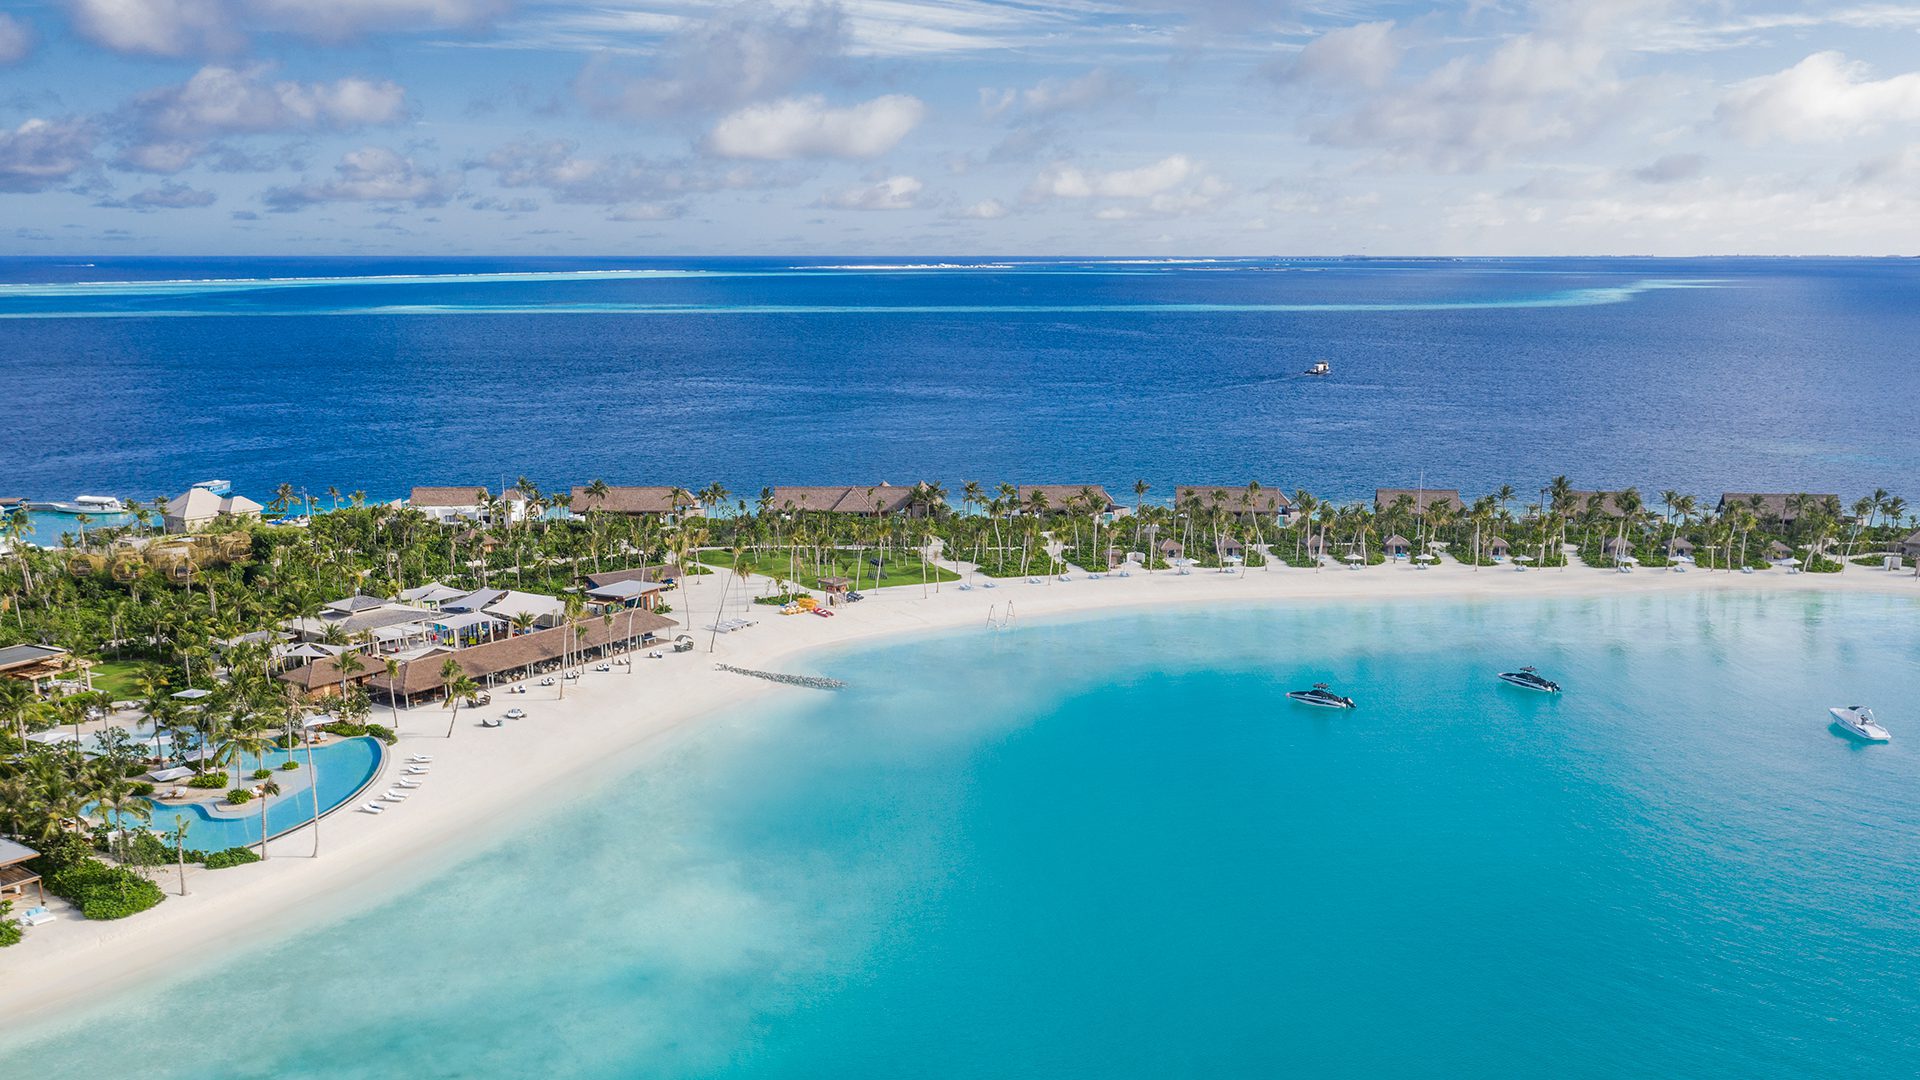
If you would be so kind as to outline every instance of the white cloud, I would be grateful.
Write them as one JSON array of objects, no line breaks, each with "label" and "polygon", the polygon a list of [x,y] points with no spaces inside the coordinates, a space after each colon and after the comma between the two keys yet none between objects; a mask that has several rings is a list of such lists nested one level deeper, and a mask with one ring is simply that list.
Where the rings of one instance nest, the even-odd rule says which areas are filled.
[{"label": "white cloud", "polygon": [[895,175],[869,185],[862,185],[821,196],[815,205],[825,208],[852,210],[906,210],[915,208],[917,197],[925,185],[919,179],[908,175]]},{"label": "white cloud", "polygon": [[1065,112],[1094,109],[1125,101],[1138,93],[1140,86],[1138,80],[1105,67],[1096,67],[1074,78],[1045,78],[1024,89],[981,89],[980,97],[983,110],[990,119],[1016,111],[1027,117],[1042,117]]},{"label": "white cloud", "polygon": [[31,52],[35,42],[35,36],[30,24],[4,13],[0,13],[0,65],[13,64],[25,59]]},{"label": "white cloud", "polygon": [[36,118],[27,120],[11,131],[0,129],[0,192],[37,192],[57,186],[94,165],[95,134],[85,122],[77,120],[49,120]]},{"label": "white cloud", "polygon": [[1715,118],[1737,136],[1753,144],[1777,140],[1800,142],[1827,141],[1881,129],[1885,125],[1920,121],[1920,73],[1909,73],[1874,81],[1866,64],[1850,61],[1840,51],[1817,52],[1784,71],[1739,83],[1722,99]]},{"label": "white cloud", "polygon": [[392,150],[379,147],[365,147],[346,154],[331,179],[271,189],[263,196],[270,209],[288,211],[323,202],[409,203],[418,207],[442,205],[459,186],[459,178],[422,165]]},{"label": "white cloud", "polygon": [[1130,169],[1107,172],[1088,172],[1076,167],[1058,164],[1041,173],[1029,190],[1030,196],[1042,198],[1144,198],[1165,192],[1194,176],[1198,170],[1194,162],[1185,155],[1175,154],[1148,165]]},{"label": "white cloud", "polygon": [[210,65],[199,70],[182,85],[155,90],[136,98],[135,107],[148,131],[159,135],[195,137],[234,134],[328,130],[345,131],[397,122],[405,117],[407,106],[406,91],[395,82],[349,77],[330,82],[266,81],[264,67],[238,68]]},{"label": "white cloud", "polygon": [[683,28],[670,37],[651,66],[643,72],[627,73],[604,53],[593,56],[575,83],[575,92],[597,112],[641,118],[718,111],[786,91],[807,76],[835,62],[844,53],[848,39],[841,8],[823,3],[794,11],[744,4]]},{"label": "white cloud", "polygon": [[1008,208],[997,199],[986,199],[957,209],[948,215],[954,218],[976,220],[995,220],[1008,216]]},{"label": "white cloud", "polygon": [[709,164],[695,161],[660,162],[627,155],[595,155],[582,153],[578,144],[566,139],[528,140],[502,145],[469,165],[493,171],[498,185],[512,189],[540,188],[547,191],[555,203],[599,205],[657,203],[693,194],[762,186],[766,180],[758,172],[741,166],[719,171]]},{"label": "white cloud", "polygon": [[1269,73],[1281,81],[1315,84],[1335,89],[1360,87],[1375,88],[1384,85],[1398,67],[1402,58],[1402,48],[1394,21],[1389,20],[1358,24],[1329,31],[1312,40],[1291,62],[1271,68]]},{"label": "white cloud", "polygon": [[97,205],[146,211],[170,209],[187,209],[208,207],[218,200],[214,192],[192,188],[184,183],[166,182],[156,188],[139,191],[123,200],[106,200]]},{"label": "white cloud", "polygon": [[799,158],[871,158],[889,152],[925,117],[925,106],[918,98],[892,93],[848,108],[832,108],[818,95],[785,98],[771,103],[749,106],[720,119],[703,144],[709,153],[722,157],[767,160],[789,160]]},{"label": "white cloud", "polygon": [[113,51],[171,57],[237,51],[246,40],[223,0],[67,0],[75,28],[83,36]]},{"label": "white cloud", "polygon": [[172,57],[235,53],[245,47],[250,31],[278,31],[326,41],[336,41],[367,33],[429,29],[456,29],[480,26],[509,8],[512,0],[66,0],[75,29],[85,38],[116,52]]}]

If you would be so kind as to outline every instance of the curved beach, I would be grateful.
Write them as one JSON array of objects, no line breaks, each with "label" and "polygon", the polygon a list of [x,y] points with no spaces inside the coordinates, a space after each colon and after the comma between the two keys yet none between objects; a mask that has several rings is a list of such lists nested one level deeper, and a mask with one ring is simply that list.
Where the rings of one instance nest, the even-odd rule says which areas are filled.
[{"label": "curved beach", "polygon": [[[1920,597],[1920,582],[1910,575],[1851,568],[1842,574],[1610,572],[1581,567],[1516,572],[1510,567],[1479,569],[1448,563],[1427,570],[1394,563],[1358,571],[1275,568],[1245,572],[1141,573],[1119,578],[1000,582],[996,588],[898,586],[872,591],[864,603],[840,607],[837,617],[780,616],[775,608],[746,608],[739,585],[729,590],[725,615],[757,618],[755,627],[713,637],[699,630],[697,651],[648,659],[605,673],[590,670],[558,700],[556,687],[498,699],[491,709],[461,711],[451,738],[446,738],[448,713],[435,707],[401,713],[399,742],[374,790],[381,788],[409,754],[433,754],[431,774],[406,802],[377,815],[342,810],[321,822],[318,859],[310,826],[274,840],[268,862],[228,871],[189,871],[188,893],[130,920],[96,923],[69,916],[40,927],[6,957],[10,978],[0,985],[0,1010],[17,1020],[42,1020],[140,979],[173,977],[293,926],[331,921],[379,902],[486,846],[510,821],[591,783],[640,769],[685,726],[776,694],[814,693],[715,669],[716,663],[762,671],[809,673],[824,649],[943,631],[988,633],[990,618],[1017,630],[1030,621],[1176,606],[1345,602],[1371,605],[1423,599],[1485,601],[1625,595],[1860,593]],[[725,577],[697,577],[677,606],[690,627],[710,624]],[[485,731],[476,722],[513,704],[528,710],[530,718]],[[169,869],[158,878],[171,895],[178,883]]]}]

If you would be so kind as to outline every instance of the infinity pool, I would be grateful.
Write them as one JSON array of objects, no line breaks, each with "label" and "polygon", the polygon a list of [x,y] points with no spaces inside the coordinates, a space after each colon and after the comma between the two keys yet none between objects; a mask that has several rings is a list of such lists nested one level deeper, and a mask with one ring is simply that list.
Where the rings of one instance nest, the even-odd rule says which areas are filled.
[{"label": "infinity pool", "polygon": [[[311,786],[317,779],[320,811],[324,815],[350,799],[378,773],[385,751],[377,739],[358,736],[314,748],[311,774],[305,750],[270,752],[263,765],[275,771],[274,780],[282,787],[282,794],[272,798],[265,813],[269,838],[311,821],[315,810]],[[212,812],[204,805],[167,806],[148,800],[155,806],[149,828],[163,832],[172,831],[182,818],[188,823],[187,846],[200,850],[213,851],[260,842],[261,817],[257,803]],[[291,757],[300,768],[282,773],[278,767]],[[242,768],[243,775],[261,766],[250,759]]]}]

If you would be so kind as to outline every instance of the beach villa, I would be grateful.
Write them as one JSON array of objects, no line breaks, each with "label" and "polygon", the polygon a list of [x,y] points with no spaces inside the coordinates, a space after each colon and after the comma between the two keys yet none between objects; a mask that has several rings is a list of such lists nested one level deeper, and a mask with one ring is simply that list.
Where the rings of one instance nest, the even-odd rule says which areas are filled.
[{"label": "beach villa", "polygon": [[1666,543],[1666,553],[1669,558],[1693,558],[1695,551],[1695,545],[1684,536],[1675,535]]},{"label": "beach villa", "polygon": [[922,516],[925,511],[917,502],[918,486],[896,487],[884,482],[875,485],[805,486],[785,486],[771,488],[771,507],[775,512],[785,514],[815,512],[869,516],[901,515]]},{"label": "beach villa", "polygon": [[1899,552],[1909,560],[1920,559],[1920,531],[1915,531],[1903,539],[1898,546]]},{"label": "beach villa", "polygon": [[701,517],[706,513],[703,504],[683,489],[666,486],[608,486],[604,495],[597,495],[587,486],[574,485],[570,490],[572,513],[602,512],[627,516],[658,516],[670,523],[685,517]]},{"label": "beach villa", "polygon": [[1510,557],[1510,545],[1503,537],[1495,536],[1487,543],[1486,554],[1490,557],[1496,559],[1504,559]]},{"label": "beach villa", "polygon": [[1099,485],[1052,484],[1048,485],[1020,485],[1017,489],[1019,512],[1028,513],[1034,508],[1036,495],[1042,496],[1047,515],[1066,514],[1070,506],[1081,507],[1081,513],[1089,509],[1080,504],[1091,494],[1091,512],[1109,522],[1127,512]]},{"label": "beach villa", "polygon": [[1839,496],[1831,494],[1744,493],[1728,492],[1722,494],[1716,509],[1716,514],[1725,515],[1730,508],[1737,507],[1753,511],[1762,522],[1776,522],[1784,526],[1790,526],[1798,519],[1800,502],[1805,499],[1812,505],[1839,505]]},{"label": "beach villa", "polygon": [[1622,491],[1581,491],[1568,491],[1565,510],[1574,515],[1584,514],[1590,507],[1597,510],[1600,515],[1609,519],[1617,520],[1626,516],[1621,504]]},{"label": "beach villa", "polygon": [[1382,553],[1390,558],[1405,558],[1411,553],[1411,542],[1404,536],[1397,533],[1388,537],[1382,544]]},{"label": "beach villa", "polygon": [[1176,487],[1174,503],[1176,509],[1189,506],[1196,500],[1204,508],[1221,507],[1243,522],[1262,520],[1284,525],[1294,512],[1294,505],[1286,495],[1276,488],[1263,487],[1250,497],[1247,486],[1215,485],[1185,485]]},{"label": "beach villa", "polygon": [[1413,513],[1421,515],[1434,506],[1444,506],[1456,512],[1464,510],[1464,504],[1457,489],[1375,489],[1375,508],[1382,511],[1392,508],[1404,498],[1409,502]]},{"label": "beach villa", "polygon": [[408,506],[441,523],[459,520],[491,522],[497,510],[504,513],[508,522],[524,521],[528,511],[527,495],[517,489],[507,489],[496,501],[484,486],[418,486],[413,488],[406,502]]},{"label": "beach villa", "polygon": [[166,503],[163,517],[165,530],[174,533],[187,533],[200,531],[222,521],[236,521],[259,520],[263,509],[262,505],[243,496],[217,494],[203,487],[195,487]]}]

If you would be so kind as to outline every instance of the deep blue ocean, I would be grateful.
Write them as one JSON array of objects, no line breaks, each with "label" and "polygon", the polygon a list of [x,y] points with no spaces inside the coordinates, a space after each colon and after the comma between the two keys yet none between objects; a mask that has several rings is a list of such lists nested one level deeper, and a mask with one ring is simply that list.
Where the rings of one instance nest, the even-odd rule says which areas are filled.
[{"label": "deep blue ocean", "polygon": [[[1895,1080],[1920,1064],[1920,788],[1912,596],[1766,594],[1749,589],[1491,603],[1294,603],[1020,625],[813,656],[848,691],[759,700],[688,725],[630,774],[559,787],[489,818],[483,847],[455,867],[409,877],[391,899],[344,918],[324,905],[293,911],[266,945],[210,949],[199,961],[68,1008],[51,1027],[11,1028],[0,1017],[0,1057],[45,1080]],[[1829,728],[1825,707],[1850,700],[1876,701],[1896,740],[1884,747],[1849,742]],[[437,712],[404,720],[401,746],[451,755],[488,732],[463,724],[449,748]],[[1288,703],[1283,693],[1329,680],[1360,706],[1351,712],[1317,711]],[[1493,673],[1530,661],[1561,681],[1566,693],[1535,695],[1506,686]],[[581,738],[544,709],[553,738]]]},{"label": "deep blue ocean", "polygon": [[[1143,477],[1165,498],[1175,483],[1249,481],[1350,499],[1381,485],[1535,489],[1562,472],[1580,487],[1859,492],[1900,487],[1920,470],[1920,395],[1912,392],[1920,327],[1920,263],[1909,259],[1481,260],[105,259],[0,259],[0,494],[64,499],[80,492],[148,497],[215,476],[259,497],[281,483],[393,498],[417,483],[491,483],[524,474],[549,487],[591,481],[725,485],[738,494],[776,483],[1100,482],[1119,492]],[[1334,365],[1330,379],[1297,374],[1320,358]]]}]

